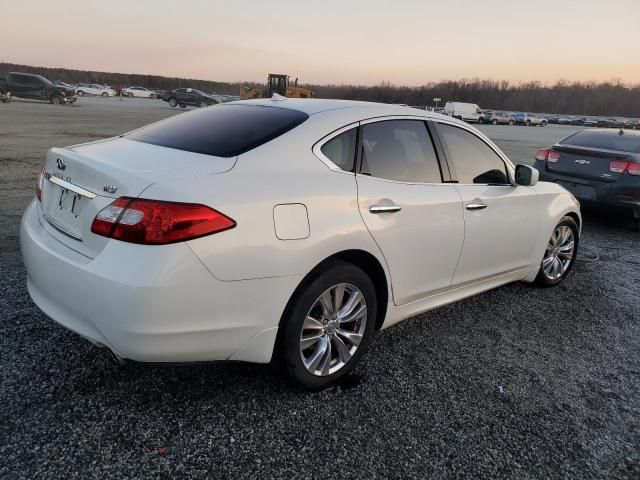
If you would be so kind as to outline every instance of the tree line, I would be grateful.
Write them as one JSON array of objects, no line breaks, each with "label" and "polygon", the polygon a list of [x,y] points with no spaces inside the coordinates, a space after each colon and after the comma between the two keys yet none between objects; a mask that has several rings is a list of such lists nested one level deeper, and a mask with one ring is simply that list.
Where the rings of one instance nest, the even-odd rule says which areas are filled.
[{"label": "tree line", "polygon": [[[530,112],[614,116],[640,117],[640,84],[629,85],[617,80],[605,82],[585,82],[560,80],[552,84],[547,84],[537,81],[514,83],[506,81],[485,80],[476,78],[451,81],[428,82],[420,86],[400,86],[385,82],[373,86],[353,85],[301,85],[314,91],[317,98],[345,99],[406,104],[413,106],[433,106],[433,98],[441,98],[440,107],[448,100],[475,103],[482,108]],[[68,83],[80,82],[127,86],[136,85],[152,88],[168,89],[189,87],[224,95],[238,95],[240,84],[255,88],[261,85],[254,82],[223,82],[152,75],[117,73],[30,66],[5,63],[0,63],[0,77],[4,77],[9,71],[17,71],[40,74],[52,80],[58,80]]]}]

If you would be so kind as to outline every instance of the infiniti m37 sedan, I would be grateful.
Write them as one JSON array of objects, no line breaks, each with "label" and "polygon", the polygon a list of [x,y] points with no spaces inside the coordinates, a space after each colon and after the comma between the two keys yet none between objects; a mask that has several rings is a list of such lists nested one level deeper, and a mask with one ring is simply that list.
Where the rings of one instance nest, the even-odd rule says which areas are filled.
[{"label": "infiniti m37 sedan", "polygon": [[39,177],[35,196],[21,223],[21,247],[28,274],[28,290],[35,303],[49,317],[97,345],[110,349],[119,360],[158,363],[231,360],[265,363],[275,360],[296,382],[308,388],[322,388],[351,371],[371,341],[374,332],[419,313],[515,281],[534,282],[542,286],[554,286],[568,275],[577,252],[581,221],[578,201],[559,184],[538,182],[538,171],[526,165],[515,166],[486,136],[462,122],[443,115],[400,106],[334,100],[286,99],[281,97],[217,105],[182,114],[114,138],[49,151]]}]

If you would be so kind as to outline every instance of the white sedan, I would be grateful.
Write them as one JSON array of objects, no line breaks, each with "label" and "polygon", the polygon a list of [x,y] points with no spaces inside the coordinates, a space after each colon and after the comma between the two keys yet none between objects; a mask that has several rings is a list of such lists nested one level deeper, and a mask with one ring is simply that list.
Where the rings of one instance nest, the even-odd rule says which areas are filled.
[{"label": "white sedan", "polygon": [[125,96],[131,97],[154,98],[157,96],[156,92],[143,87],[132,86],[122,89],[122,94]]},{"label": "white sedan", "polygon": [[76,94],[80,96],[89,95],[98,95],[103,97],[114,96],[116,95],[116,91],[109,87],[102,85],[96,84],[80,83],[75,86]]},{"label": "white sedan", "polygon": [[282,97],[218,105],[175,116],[116,138],[48,151],[35,196],[21,223],[21,247],[28,274],[27,286],[33,300],[49,317],[101,347],[107,347],[120,361],[165,362],[232,360],[266,363],[278,358],[293,380],[309,388],[322,388],[348,373],[362,356],[375,332],[424,311],[518,280],[551,286],[566,278],[576,257],[581,223],[579,204],[572,195],[555,183],[537,183],[538,171],[526,165],[515,165],[478,130],[450,117],[400,106],[334,100],[286,99]]}]

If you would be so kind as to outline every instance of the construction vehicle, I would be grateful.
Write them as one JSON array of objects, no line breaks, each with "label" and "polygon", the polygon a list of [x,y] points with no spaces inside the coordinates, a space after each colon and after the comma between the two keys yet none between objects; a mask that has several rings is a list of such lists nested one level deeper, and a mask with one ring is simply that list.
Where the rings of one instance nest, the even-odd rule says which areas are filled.
[{"label": "construction vehicle", "polygon": [[243,86],[240,87],[240,99],[243,100],[261,98],[269,98],[276,94],[290,98],[310,98],[314,97],[314,92],[310,90],[298,86],[298,78],[295,79],[293,86],[290,85],[289,76],[284,74],[269,74],[268,77],[266,88],[262,89]]}]

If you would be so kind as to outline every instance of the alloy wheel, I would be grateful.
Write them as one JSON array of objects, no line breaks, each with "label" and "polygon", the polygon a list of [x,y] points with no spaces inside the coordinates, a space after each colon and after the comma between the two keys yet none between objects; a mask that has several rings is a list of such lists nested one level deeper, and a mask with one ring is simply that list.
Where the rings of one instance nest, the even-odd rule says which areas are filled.
[{"label": "alloy wheel", "polygon": [[318,376],[325,376],[335,373],[345,366],[356,352],[365,333],[367,322],[367,307],[366,300],[363,294],[356,286],[346,283],[340,283],[326,290],[316,299],[308,313],[303,324],[300,339],[300,353],[303,365],[309,373]]},{"label": "alloy wheel", "polygon": [[575,247],[575,240],[573,231],[569,226],[563,225],[559,225],[554,231],[546,248],[545,255],[542,262],[542,266],[545,276],[551,280],[556,280],[563,276],[568,269],[573,258]]}]

